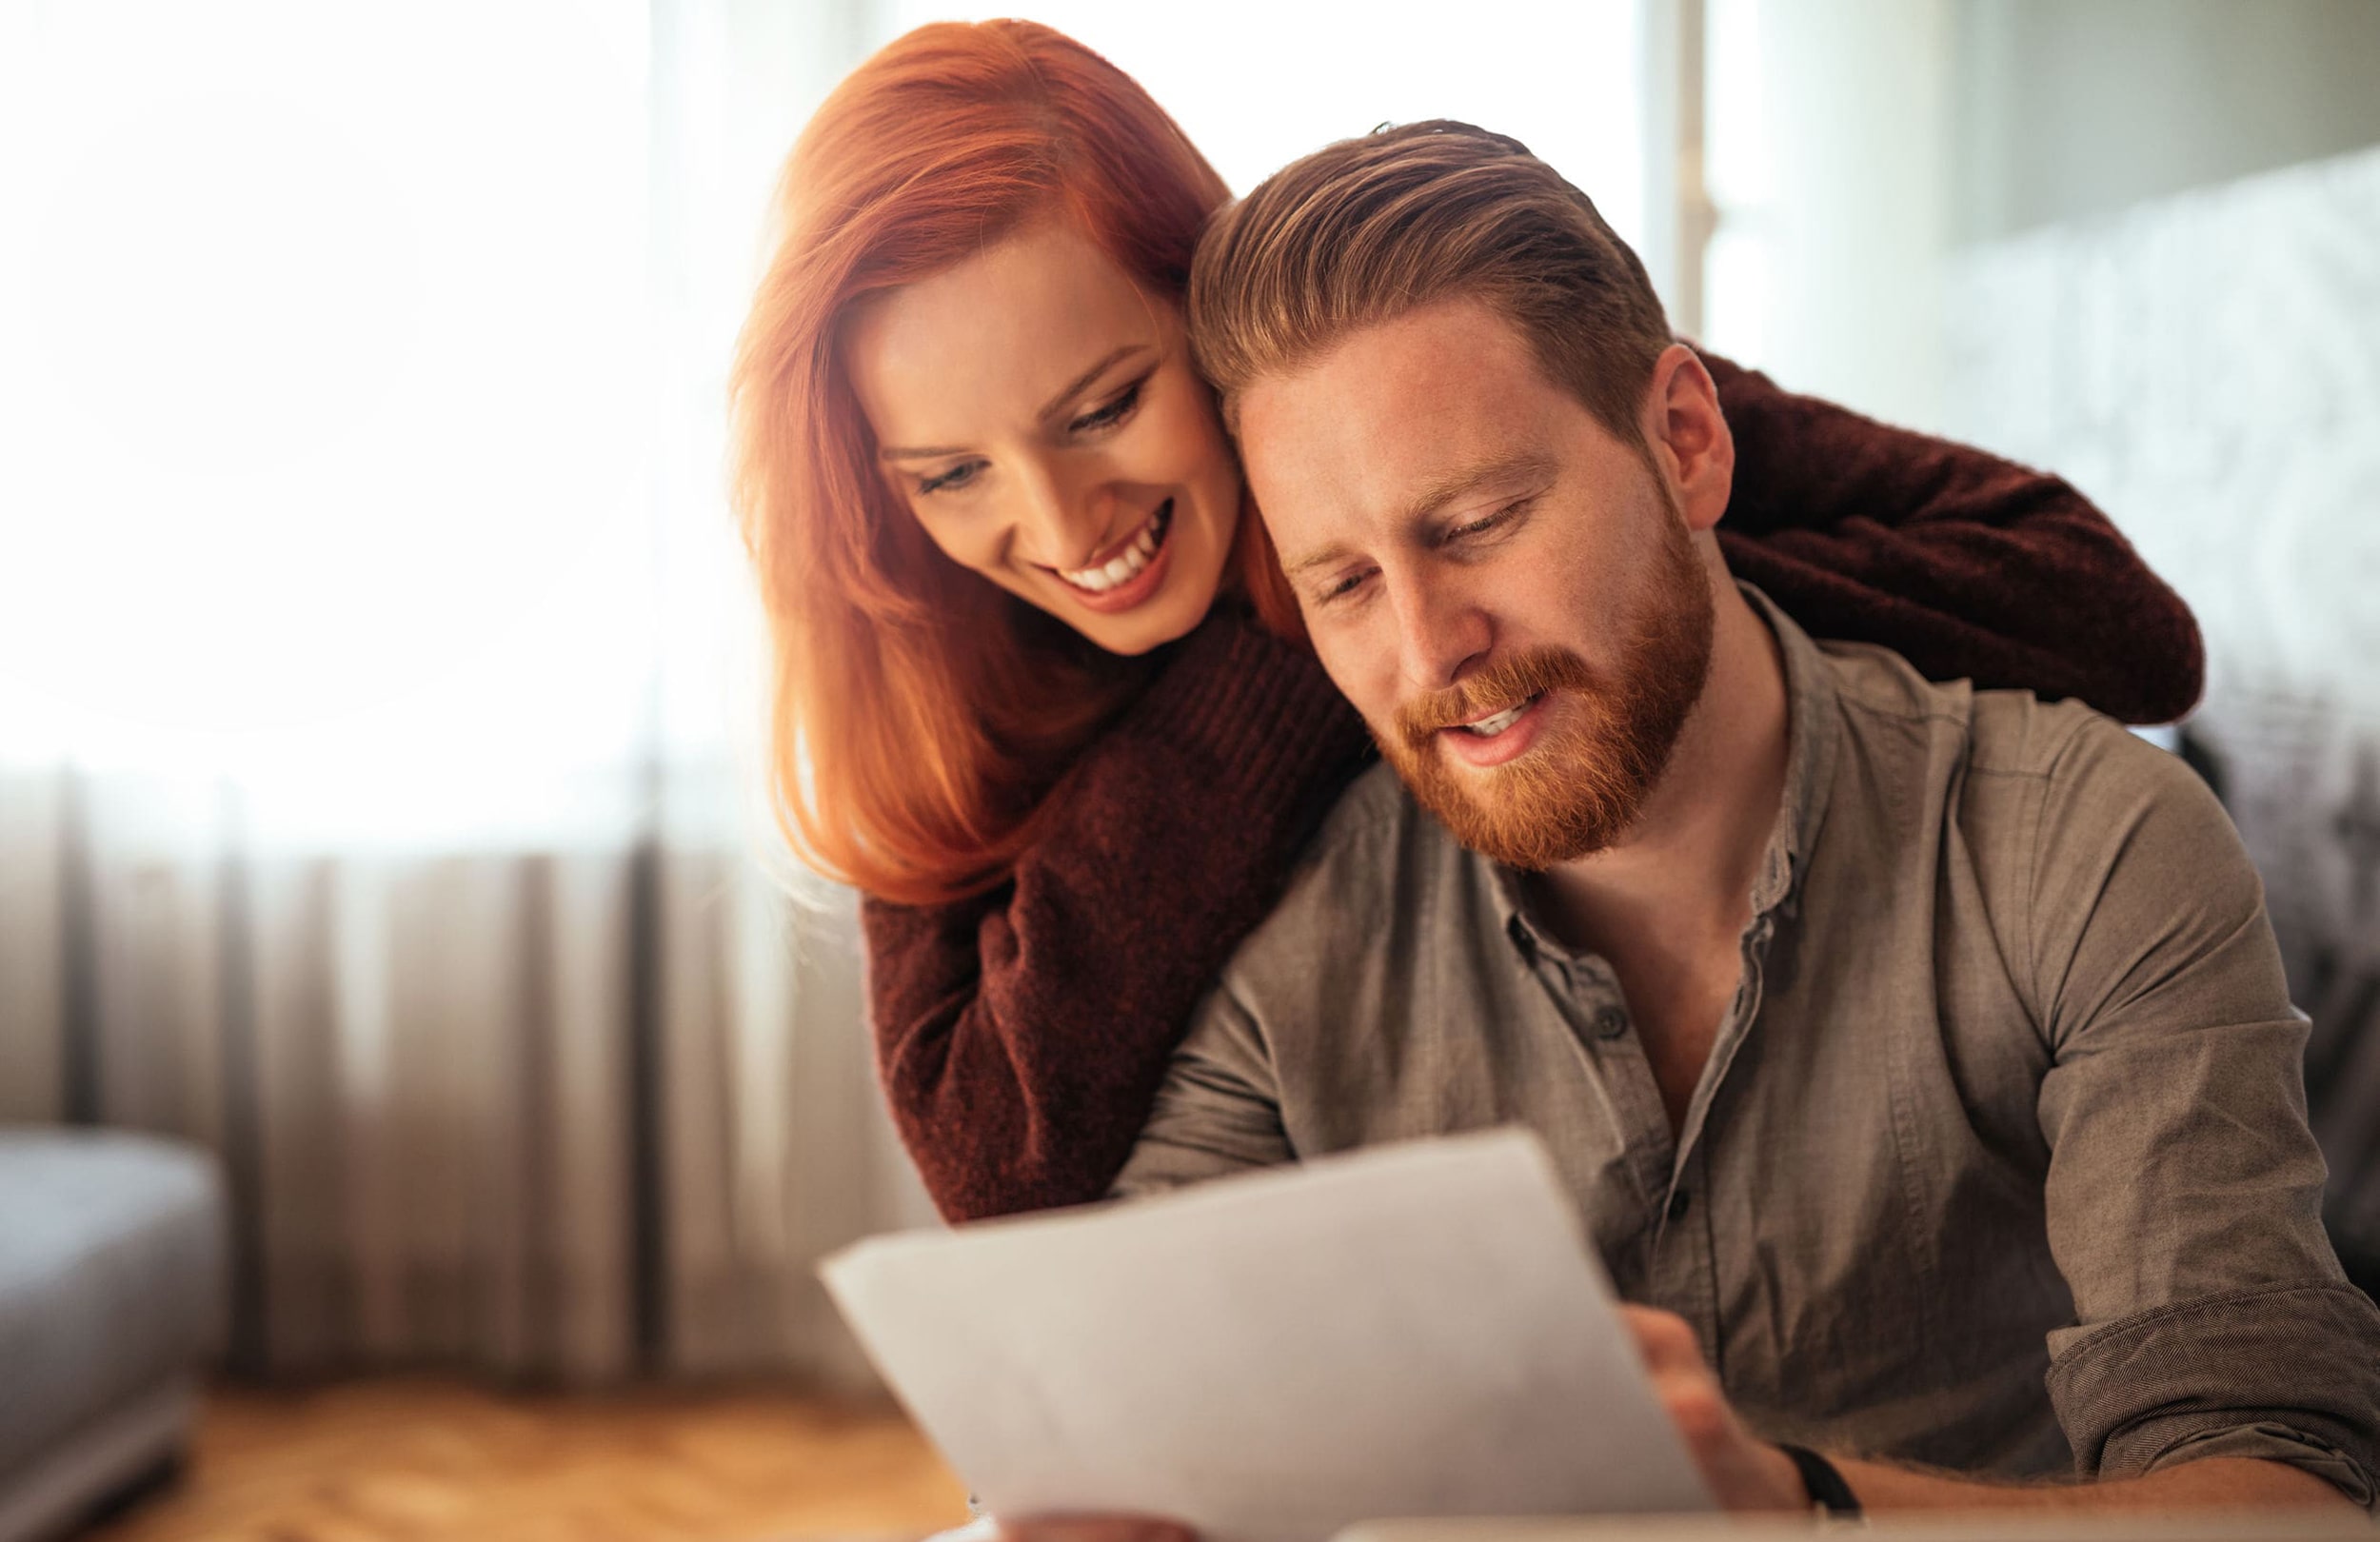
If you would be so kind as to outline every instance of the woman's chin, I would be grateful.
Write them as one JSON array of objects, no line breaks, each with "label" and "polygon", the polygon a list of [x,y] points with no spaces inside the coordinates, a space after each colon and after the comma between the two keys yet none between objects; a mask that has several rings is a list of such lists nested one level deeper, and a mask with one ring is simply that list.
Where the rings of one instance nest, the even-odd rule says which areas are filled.
[{"label": "woman's chin", "polygon": [[1101,649],[1122,656],[1140,656],[1187,635],[1198,626],[1211,607],[1217,589],[1210,583],[1200,597],[1195,585],[1176,585],[1176,589],[1159,593],[1133,610],[1110,614],[1091,613],[1077,607],[1060,617]]}]

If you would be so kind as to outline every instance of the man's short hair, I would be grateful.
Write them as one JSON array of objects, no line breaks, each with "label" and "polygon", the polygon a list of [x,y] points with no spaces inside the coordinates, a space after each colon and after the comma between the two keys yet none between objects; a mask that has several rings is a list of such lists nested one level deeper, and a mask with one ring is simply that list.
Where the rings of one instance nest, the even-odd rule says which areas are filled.
[{"label": "man's short hair", "polygon": [[1187,300],[1193,347],[1236,429],[1238,396],[1260,377],[1295,370],[1351,333],[1442,300],[1468,299],[1484,304],[1518,328],[1552,383],[1572,392],[1607,428],[1634,446],[1642,443],[1637,415],[1656,360],[1673,340],[1661,306],[1638,257],[1612,231],[1585,194],[1511,138],[1450,119],[1380,128],[1330,146],[1285,167],[1215,218],[1199,246]]}]

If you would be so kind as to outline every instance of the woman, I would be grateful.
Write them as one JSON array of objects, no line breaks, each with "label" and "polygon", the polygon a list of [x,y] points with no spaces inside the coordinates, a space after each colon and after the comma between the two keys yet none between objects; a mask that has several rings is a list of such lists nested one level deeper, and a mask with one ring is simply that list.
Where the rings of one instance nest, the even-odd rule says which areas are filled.
[{"label": "woman", "polygon": [[[942,1212],[955,1219],[1096,1198],[1123,1161],[1200,989],[1277,898],[1296,850],[1367,756],[1362,727],[1311,659],[1183,337],[1180,306],[1198,232],[1226,188],[1161,110],[1105,60],[1044,27],[1009,21],[923,27],[880,50],[835,91],[796,144],[782,185],[780,236],[735,365],[739,508],[773,629],[775,786],[789,838],[814,866],[863,890],[879,1064],[897,1123]],[[1710,358],[1737,444],[1736,493],[1722,530],[1731,563],[1817,634],[1887,642],[1933,676],[2077,695],[2134,722],[2176,717],[2197,694],[2195,624],[2094,509],[2063,484],[1801,397]]]}]

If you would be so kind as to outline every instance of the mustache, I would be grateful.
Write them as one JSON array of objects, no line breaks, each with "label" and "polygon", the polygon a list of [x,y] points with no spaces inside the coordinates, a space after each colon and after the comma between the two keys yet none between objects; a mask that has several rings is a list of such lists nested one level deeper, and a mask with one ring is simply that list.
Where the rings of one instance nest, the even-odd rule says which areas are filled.
[{"label": "mustache", "polygon": [[1395,716],[1395,729],[1407,748],[1418,752],[1429,747],[1435,733],[1517,706],[1547,691],[1560,689],[1593,694],[1600,684],[1582,658],[1565,647],[1543,645],[1511,653],[1466,681],[1399,704]]}]

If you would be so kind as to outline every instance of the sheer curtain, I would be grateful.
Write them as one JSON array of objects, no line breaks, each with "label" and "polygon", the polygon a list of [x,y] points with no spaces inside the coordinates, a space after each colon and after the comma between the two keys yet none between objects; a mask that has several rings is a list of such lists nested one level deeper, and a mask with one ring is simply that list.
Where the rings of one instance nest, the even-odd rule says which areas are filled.
[{"label": "sheer curtain", "polygon": [[[722,381],[777,165],[816,99],[865,51],[930,14],[903,0],[444,0],[323,6],[305,0],[18,0],[0,15],[0,1118],[129,1125],[184,1135],[221,1153],[238,1203],[240,1363],[277,1374],[425,1360],[560,1378],[792,1369],[837,1379],[863,1374],[810,1275],[817,1255],[855,1235],[931,1217],[883,1121],[868,1065],[851,901],[760,860],[773,840],[752,791],[761,709],[753,608],[722,495]],[[1587,188],[1625,236],[1645,233],[1644,41],[1651,0],[1287,8],[1233,0],[1196,17],[1057,0],[1035,10],[1138,73],[1240,189],[1293,155],[1385,120],[1458,115],[1518,135]]]},{"label": "sheer curtain", "polygon": [[816,1255],[854,1236],[930,1216],[882,1122],[867,1061],[850,901],[761,859],[771,840],[755,790],[760,701],[755,617],[721,490],[721,385],[776,166],[818,94],[859,55],[863,10],[703,0],[526,0],[381,6],[98,4],[0,8],[0,1118],[121,1124],[189,1137],[222,1155],[239,1205],[239,1360],[269,1373],[428,1360],[558,1378],[782,1369],[860,1375],[809,1272]]}]

